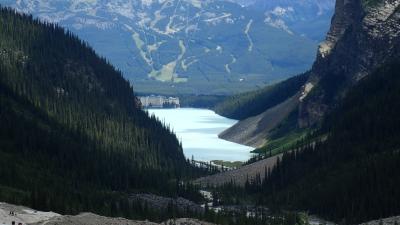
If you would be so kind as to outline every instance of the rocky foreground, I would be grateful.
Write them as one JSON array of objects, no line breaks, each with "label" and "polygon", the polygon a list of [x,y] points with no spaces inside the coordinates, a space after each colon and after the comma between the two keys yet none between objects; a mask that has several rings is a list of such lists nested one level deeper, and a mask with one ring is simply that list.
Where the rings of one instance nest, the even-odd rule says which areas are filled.
[{"label": "rocky foreground", "polygon": [[[147,221],[139,221],[129,220],[122,218],[112,218],[100,216],[92,213],[82,213],[78,215],[73,216],[69,215],[62,215],[52,212],[44,212],[36,211],[26,207],[21,206],[17,206],[5,203],[0,203],[0,225],[11,225],[13,221],[17,224],[21,223],[24,225],[159,225],[163,224],[174,225],[213,225],[213,224],[201,221],[194,219],[186,218],[182,218],[174,220],[170,220],[160,223],[155,223]],[[14,213],[14,215],[10,215],[10,211]]]},{"label": "rocky foreground", "polygon": [[362,225],[382,225],[380,224],[389,225],[396,225],[400,224],[400,216],[395,216],[397,217],[391,217],[379,220],[376,220],[361,224]]},{"label": "rocky foreground", "polygon": [[[22,206],[18,206],[5,203],[0,203],[0,225],[11,225],[13,221],[17,224],[21,223],[24,225],[216,225],[214,224],[189,218],[183,218],[165,221],[161,223],[156,223],[148,221],[137,221],[120,218],[113,218],[100,216],[92,213],[83,213],[74,216],[68,215],[62,215],[52,212],[44,212],[38,211]],[[400,224],[400,216],[366,222],[360,225],[395,225]],[[323,224],[334,225],[334,223],[322,220],[316,217],[310,216],[310,224],[313,225]],[[14,212],[14,215],[10,215],[10,212]]]},{"label": "rocky foreground", "polygon": [[[135,221],[129,220],[122,218],[113,218],[105,217],[90,213],[83,213],[76,216],[62,216],[53,218],[47,221],[36,223],[33,225],[160,225],[159,223],[155,223],[147,221]],[[167,225],[213,225],[210,223],[204,222],[194,219],[184,218],[180,218],[182,219],[170,220],[160,223]]]}]

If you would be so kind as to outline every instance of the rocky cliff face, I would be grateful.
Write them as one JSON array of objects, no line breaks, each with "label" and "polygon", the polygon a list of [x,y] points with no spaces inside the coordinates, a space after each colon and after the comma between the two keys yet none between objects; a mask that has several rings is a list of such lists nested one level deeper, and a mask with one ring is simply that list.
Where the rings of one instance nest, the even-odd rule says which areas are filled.
[{"label": "rocky cliff face", "polygon": [[[336,0],[335,13],[332,19],[331,26],[324,42],[320,44],[316,59],[310,71],[310,77],[299,92],[291,98],[296,98],[296,102],[290,105],[292,109],[298,107],[299,114],[298,119],[298,125],[302,128],[311,127],[321,122],[325,115],[337,105],[351,87],[382,65],[400,56],[400,0]],[[276,124],[280,124],[287,116],[278,111],[273,113],[273,108],[253,118],[248,118],[221,134],[222,138],[243,144],[248,144],[253,140],[268,142],[270,131],[277,128]],[[258,121],[269,121],[274,120],[274,124],[269,122],[270,127],[266,126]],[[283,107],[285,101],[277,106]],[[262,117],[262,120],[254,120]]]},{"label": "rocky cliff face", "polygon": [[[361,79],[369,74],[379,66],[395,57],[400,57],[400,0],[382,0],[369,3],[364,0],[337,0],[335,12],[330,30],[325,41],[321,44],[318,52],[317,59],[313,66],[310,79],[302,92],[307,95],[300,99],[299,124],[302,127],[310,126],[319,122],[326,113],[335,105],[351,86],[355,84]],[[313,86],[312,90],[305,90],[307,86]]]}]

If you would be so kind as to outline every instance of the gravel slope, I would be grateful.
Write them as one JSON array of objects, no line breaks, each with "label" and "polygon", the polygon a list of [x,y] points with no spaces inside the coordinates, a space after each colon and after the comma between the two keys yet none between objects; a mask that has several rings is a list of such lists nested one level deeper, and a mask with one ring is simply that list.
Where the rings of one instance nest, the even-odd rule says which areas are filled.
[{"label": "gravel slope", "polygon": [[219,135],[220,138],[233,142],[249,146],[256,147],[254,148],[260,147],[266,143],[267,134],[274,128],[292,112],[298,104],[298,100],[300,96],[300,93],[297,94],[288,99],[280,104],[274,107],[267,110],[259,115],[252,117],[246,119],[239,122],[232,127],[226,130]]},{"label": "gravel slope", "polygon": [[239,185],[243,186],[248,178],[250,179],[254,178],[259,173],[262,179],[263,179],[265,175],[265,170],[273,167],[276,163],[278,158],[282,157],[284,154],[280,154],[248,165],[239,168],[235,170],[232,170],[220,173],[211,176],[203,177],[198,179],[193,183],[199,184],[204,187],[208,185],[211,186],[218,186],[232,181]]}]

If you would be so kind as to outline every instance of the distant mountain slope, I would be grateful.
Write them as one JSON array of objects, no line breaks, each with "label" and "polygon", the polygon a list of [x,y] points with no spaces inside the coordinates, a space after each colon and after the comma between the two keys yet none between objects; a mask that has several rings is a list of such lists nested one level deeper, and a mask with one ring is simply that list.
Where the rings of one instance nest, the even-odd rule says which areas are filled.
[{"label": "distant mountain slope", "polygon": [[[304,71],[310,66],[315,57],[318,41],[283,30],[266,21],[264,12],[225,1],[215,0],[200,1],[196,0],[177,0],[155,1],[129,0],[108,1],[104,0],[89,1],[77,0],[23,0],[19,1],[3,0],[2,4],[11,6],[21,11],[30,13],[47,21],[56,22],[72,31],[88,42],[101,54],[106,57],[123,72],[126,78],[133,82],[137,91],[144,92],[201,94],[220,94],[235,93],[256,88]],[[323,35],[328,27],[327,23],[324,29],[317,28],[319,34]]]},{"label": "distant mountain slope", "polygon": [[264,12],[265,16],[265,22],[273,26],[294,34],[302,35],[317,41],[323,40],[329,27],[334,10],[335,0],[249,0],[245,1],[239,0],[231,0],[252,9]]},{"label": "distant mountain slope", "polygon": [[176,179],[188,177],[194,170],[185,160],[181,146],[173,133],[154,118],[150,117],[138,107],[138,102],[129,83],[104,59],[99,58],[93,51],[73,35],[52,24],[44,24],[34,20],[30,16],[20,15],[10,10],[0,8],[0,184],[0,200],[22,204],[45,210],[55,210],[59,212],[75,213],[85,210],[111,215],[115,215],[114,205],[120,205],[120,212],[129,217],[134,217],[143,212],[140,205],[128,204],[120,197],[130,192],[144,190],[169,195],[177,195]]}]

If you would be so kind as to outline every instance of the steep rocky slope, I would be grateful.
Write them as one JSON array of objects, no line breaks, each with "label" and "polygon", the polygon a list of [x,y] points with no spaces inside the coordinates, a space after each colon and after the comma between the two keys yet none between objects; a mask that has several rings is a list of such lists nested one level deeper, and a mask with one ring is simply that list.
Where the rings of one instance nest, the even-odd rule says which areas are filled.
[{"label": "steep rocky slope", "polygon": [[269,132],[273,129],[283,120],[296,108],[299,95],[300,94],[296,94],[285,101],[275,106],[256,116],[250,117],[239,122],[232,127],[226,130],[219,135],[220,138],[234,142],[257,148],[262,146],[266,144]]},{"label": "steep rocky slope", "polygon": [[[310,76],[308,80],[299,91],[297,96],[300,96],[296,101],[294,109],[298,109],[297,127],[302,128],[312,127],[319,124],[326,114],[332,110],[346,94],[348,90],[364,77],[368,75],[380,66],[392,59],[400,56],[400,1],[396,0],[368,1],[364,1],[358,0],[354,1],[338,0],[336,3],[335,12],[330,30],[324,42],[320,45],[316,60],[310,71]],[[268,137],[269,133],[273,129],[264,129],[263,134],[258,134],[250,135],[245,141],[240,138],[243,134],[252,133],[253,127],[246,126],[247,122],[242,122],[236,125],[235,129],[225,132],[226,133],[232,133],[226,138],[230,140],[239,140],[240,143],[247,144],[253,138],[261,137],[260,141],[261,143],[263,138]],[[285,119],[278,112],[274,114],[268,114],[269,119],[278,118],[278,120],[273,123],[278,124]],[[281,104],[289,100],[285,99]]]},{"label": "steep rocky slope", "polygon": [[310,126],[319,122],[323,117],[345,94],[348,89],[377,68],[392,59],[400,56],[400,1],[396,0],[384,0],[376,2],[375,5],[368,5],[360,0],[352,1],[338,0],[336,4],[336,12],[329,32],[326,41],[320,45],[316,62],[314,63],[308,85],[314,87],[311,92],[307,97],[300,101],[300,110],[299,125],[302,127]]}]

